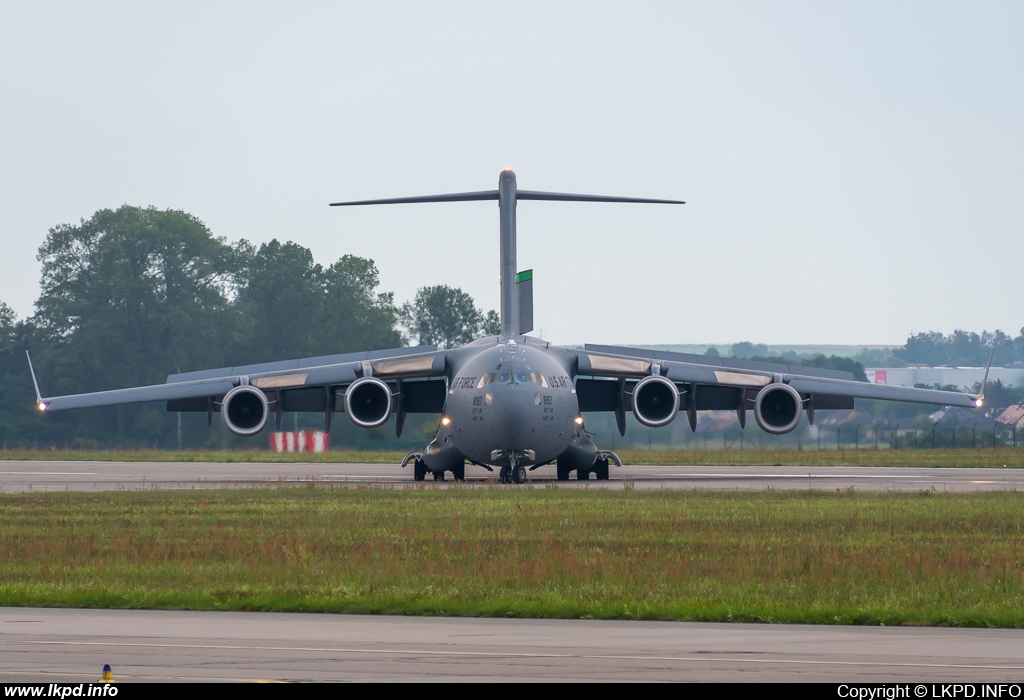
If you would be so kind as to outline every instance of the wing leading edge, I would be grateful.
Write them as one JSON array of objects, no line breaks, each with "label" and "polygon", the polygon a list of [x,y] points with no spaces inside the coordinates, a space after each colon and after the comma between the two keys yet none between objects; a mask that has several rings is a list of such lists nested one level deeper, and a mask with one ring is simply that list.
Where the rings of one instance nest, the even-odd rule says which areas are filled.
[{"label": "wing leading edge", "polygon": [[299,359],[170,375],[164,384],[63,396],[39,397],[40,410],[51,411],[161,401],[175,402],[185,407],[190,399],[207,399],[222,396],[236,386],[250,384],[265,391],[306,390],[348,384],[363,376],[371,375],[389,379],[411,379],[444,376],[447,351],[439,351],[433,346],[416,347]]}]

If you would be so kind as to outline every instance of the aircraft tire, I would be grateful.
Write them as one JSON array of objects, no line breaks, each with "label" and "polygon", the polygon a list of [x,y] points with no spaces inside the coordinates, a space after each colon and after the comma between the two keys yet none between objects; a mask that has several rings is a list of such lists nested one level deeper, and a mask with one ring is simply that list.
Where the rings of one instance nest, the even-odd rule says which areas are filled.
[{"label": "aircraft tire", "polygon": [[443,471],[437,472],[432,472],[434,482],[435,481],[445,481],[445,475]]},{"label": "aircraft tire", "polygon": [[510,467],[501,467],[499,471],[499,483],[505,484],[510,482]]},{"label": "aircraft tire", "polygon": [[426,466],[421,460],[417,459],[414,463],[414,480],[420,482],[424,481],[426,476]]},{"label": "aircraft tire", "polygon": [[561,461],[556,463],[556,475],[558,481],[568,481],[570,477],[570,469],[567,465],[563,465]]},{"label": "aircraft tire", "polygon": [[577,480],[585,481],[590,479],[591,470],[587,469],[577,469],[576,472]]},{"label": "aircraft tire", "polygon": [[455,481],[460,482],[465,481],[465,464],[461,464],[456,466],[452,468],[452,477]]},{"label": "aircraft tire", "polygon": [[512,471],[512,479],[514,483],[518,484],[522,484],[526,482],[527,478],[527,472],[525,466],[520,465],[515,467]]},{"label": "aircraft tire", "polygon": [[598,459],[593,469],[597,480],[609,480],[609,462],[605,459]]}]

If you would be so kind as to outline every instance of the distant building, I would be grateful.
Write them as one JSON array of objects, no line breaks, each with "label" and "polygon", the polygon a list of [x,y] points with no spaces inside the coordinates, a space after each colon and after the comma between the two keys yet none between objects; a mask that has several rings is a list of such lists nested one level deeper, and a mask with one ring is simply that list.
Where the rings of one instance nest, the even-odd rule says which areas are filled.
[{"label": "distant building", "polygon": [[[906,368],[872,368],[864,370],[869,383],[910,387],[921,384],[936,388],[946,385],[969,389],[983,380],[985,367],[908,367]],[[1000,380],[1005,386],[1024,386],[1024,367],[992,367],[988,378],[990,382]]]},{"label": "distant building", "polygon": [[823,427],[835,427],[840,425],[851,417],[854,412],[848,409],[832,410],[824,419],[820,420],[819,425]]},{"label": "distant building", "polygon": [[1009,427],[1014,427],[1024,431],[1024,404],[1007,407],[1000,415],[995,418],[996,422]]}]

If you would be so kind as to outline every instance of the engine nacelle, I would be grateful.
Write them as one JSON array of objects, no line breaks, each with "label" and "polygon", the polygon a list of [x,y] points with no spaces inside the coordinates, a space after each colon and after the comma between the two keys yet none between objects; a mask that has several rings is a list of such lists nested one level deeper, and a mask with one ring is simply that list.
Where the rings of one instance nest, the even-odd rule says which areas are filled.
[{"label": "engine nacelle", "polygon": [[264,393],[258,389],[249,385],[240,385],[232,389],[225,395],[221,405],[221,416],[224,424],[228,431],[237,436],[248,437],[259,433],[265,427],[269,414],[269,406],[268,401]]},{"label": "engine nacelle", "polygon": [[375,377],[363,377],[354,381],[348,388],[345,394],[345,411],[349,418],[356,426],[364,428],[373,428],[381,426],[387,422],[392,412],[393,403],[391,389],[384,381]]},{"label": "engine nacelle", "polygon": [[649,427],[660,427],[671,423],[677,415],[680,403],[678,390],[673,382],[663,376],[651,375],[640,380],[633,389],[632,402],[632,411],[638,422]]},{"label": "engine nacelle", "polygon": [[757,395],[754,410],[756,422],[761,429],[771,434],[779,435],[791,432],[799,425],[803,404],[802,398],[796,390],[784,383],[774,383],[763,387]]}]

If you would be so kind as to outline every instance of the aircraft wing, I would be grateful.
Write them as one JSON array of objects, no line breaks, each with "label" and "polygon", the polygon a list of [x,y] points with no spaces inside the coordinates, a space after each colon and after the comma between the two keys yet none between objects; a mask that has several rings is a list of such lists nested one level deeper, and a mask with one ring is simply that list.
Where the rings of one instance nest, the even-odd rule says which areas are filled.
[{"label": "aircraft wing", "polygon": [[575,350],[578,359],[577,386],[581,410],[619,410],[615,400],[622,392],[613,390],[606,378],[636,381],[655,372],[654,364],[660,364],[660,374],[678,385],[690,385],[689,395],[695,396],[695,410],[726,410],[735,409],[766,385],[778,382],[787,384],[820,409],[853,408],[853,398],[863,398],[969,407],[980,406],[981,396],[949,391],[877,385],[855,380],[851,373],[810,367],[721,358],[633,348],[587,344],[583,350]]},{"label": "aircraft wing", "polygon": [[387,380],[439,377],[445,375],[446,351],[439,351],[433,345],[316,357],[208,370],[170,375],[164,384],[71,395],[38,398],[41,410],[51,411],[167,400],[169,411],[192,411],[207,410],[210,400],[219,398],[236,386],[247,383],[266,392],[271,391],[284,395],[284,410],[323,410],[319,407],[306,408],[310,393],[314,393],[324,403],[325,388],[350,384],[358,378],[371,375]]}]

